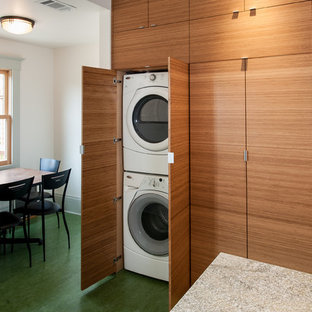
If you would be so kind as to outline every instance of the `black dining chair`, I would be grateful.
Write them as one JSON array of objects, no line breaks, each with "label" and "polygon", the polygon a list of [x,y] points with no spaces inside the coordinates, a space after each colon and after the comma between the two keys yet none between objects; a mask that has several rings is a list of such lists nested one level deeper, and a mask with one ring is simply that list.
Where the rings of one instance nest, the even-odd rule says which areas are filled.
[{"label": "black dining chair", "polygon": [[[38,168],[42,171],[52,172],[54,173],[58,172],[60,165],[60,160],[53,159],[47,158],[40,158],[40,168]],[[39,187],[39,192],[37,186],[34,186],[31,191],[29,199],[30,202],[40,200],[41,196],[41,184]],[[52,198],[53,202],[55,202],[55,194],[53,189],[52,192],[44,192],[44,197],[47,198]],[[60,222],[58,212],[56,212],[57,219],[58,225],[58,229],[60,226]]]},{"label": "black dining chair", "polygon": [[29,237],[26,230],[26,218],[30,219],[28,214],[27,216],[27,206],[30,193],[34,178],[34,177],[10,183],[0,185],[0,201],[6,201],[11,202],[15,200],[19,200],[23,197],[27,199],[24,202],[23,211],[23,215],[21,219],[15,215],[10,212],[4,211],[0,213],[0,231],[2,235],[2,239],[4,246],[4,252],[6,248],[6,238],[7,230],[12,229],[12,235],[11,250],[13,250],[14,239],[15,227],[22,223],[24,232],[24,236],[28,251],[29,255],[29,262],[30,268],[32,265],[31,252],[29,240]]},{"label": "black dining chair", "polygon": [[[57,212],[61,212],[62,214],[65,227],[67,233],[68,241],[68,248],[70,248],[70,236],[68,226],[66,220],[64,206],[65,208],[65,200],[68,183],[70,175],[71,169],[69,169],[64,171],[56,173],[45,175],[42,176],[41,193],[41,198],[37,201],[33,201],[29,203],[26,209],[28,214],[32,215],[41,216],[42,222],[42,235],[43,255],[44,262],[46,258],[45,247],[45,216]],[[48,200],[44,197],[45,191],[52,191],[62,188],[62,201],[61,205],[60,205],[53,201]],[[13,211],[17,213],[21,212],[21,208],[18,208]]]}]

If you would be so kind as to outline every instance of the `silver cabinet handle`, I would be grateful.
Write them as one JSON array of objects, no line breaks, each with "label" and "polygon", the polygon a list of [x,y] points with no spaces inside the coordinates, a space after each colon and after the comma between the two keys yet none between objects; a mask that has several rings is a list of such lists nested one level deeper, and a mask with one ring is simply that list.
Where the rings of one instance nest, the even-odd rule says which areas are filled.
[{"label": "silver cabinet handle", "polygon": [[158,25],[156,24],[151,24],[150,27],[156,27]]},{"label": "silver cabinet handle", "polygon": [[146,27],[144,26],[139,26],[138,29],[144,29]]}]

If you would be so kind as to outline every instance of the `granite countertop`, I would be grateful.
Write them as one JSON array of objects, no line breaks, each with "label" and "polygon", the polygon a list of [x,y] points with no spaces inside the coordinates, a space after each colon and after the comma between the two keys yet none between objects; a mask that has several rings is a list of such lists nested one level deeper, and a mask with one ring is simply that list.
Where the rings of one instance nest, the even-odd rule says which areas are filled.
[{"label": "granite countertop", "polygon": [[223,253],[220,253],[217,257],[181,299],[171,311],[174,312],[201,312],[264,312],[312,312],[312,274],[305,273],[239,257]]}]

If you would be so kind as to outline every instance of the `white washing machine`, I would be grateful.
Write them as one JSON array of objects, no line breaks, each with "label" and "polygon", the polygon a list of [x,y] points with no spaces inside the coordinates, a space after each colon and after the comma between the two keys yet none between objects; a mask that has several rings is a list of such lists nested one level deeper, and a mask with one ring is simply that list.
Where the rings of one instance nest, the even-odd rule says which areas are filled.
[{"label": "white washing machine", "polygon": [[125,269],[141,274],[155,278],[167,281],[169,277],[168,236],[168,177],[126,172],[124,174],[124,190],[123,213],[124,245],[124,265]]},{"label": "white washing machine", "polygon": [[167,156],[168,152],[168,72],[156,72],[150,73],[129,74],[124,76],[123,91],[123,136],[124,158],[124,170],[128,171],[150,173],[168,175],[168,160]]}]

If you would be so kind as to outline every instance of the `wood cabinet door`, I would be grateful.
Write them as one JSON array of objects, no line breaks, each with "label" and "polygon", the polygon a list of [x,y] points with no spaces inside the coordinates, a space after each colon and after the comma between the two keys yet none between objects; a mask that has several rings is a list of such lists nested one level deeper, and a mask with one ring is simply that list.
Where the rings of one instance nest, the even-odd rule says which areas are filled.
[{"label": "wood cabinet door", "polygon": [[129,0],[112,0],[112,20],[113,32],[117,32],[129,30],[133,29],[142,28],[148,27],[148,0],[135,0],[137,1]]},{"label": "wood cabinet door", "polygon": [[235,11],[244,11],[244,0],[222,0],[224,1],[216,0],[190,0],[190,19],[197,19],[231,13]]},{"label": "wood cabinet door", "polygon": [[82,191],[81,246],[81,288],[84,289],[116,271],[116,265],[113,259],[117,257],[117,244],[116,203],[114,203],[114,197],[121,196],[117,192],[117,144],[114,144],[113,138],[117,136],[117,88],[113,82],[116,72],[112,71],[87,67],[83,67],[83,87],[82,122],[82,143],[84,146],[84,153],[82,156]]},{"label": "wood cabinet door", "polygon": [[220,252],[225,252],[244,257],[247,257],[246,210],[246,165],[243,157],[245,146],[245,73],[242,69],[241,60],[233,61],[215,62],[196,64],[191,64],[190,102],[191,156],[191,270],[192,283],[195,281]]},{"label": "wood cabinet door", "polygon": [[236,19],[231,14],[191,21],[190,34],[190,62],[192,63],[232,59],[237,59],[243,57],[259,57],[281,55],[305,53],[310,53],[312,49],[311,5],[311,1],[304,2],[262,9],[253,13],[248,11],[239,13]]},{"label": "wood cabinet door", "polygon": [[189,20],[189,0],[149,0],[149,23],[152,28],[157,25],[161,25],[175,23]]},{"label": "wood cabinet door", "polygon": [[159,66],[167,66],[168,62],[168,57],[171,56],[188,63],[189,61],[189,22],[182,22],[173,24],[124,32],[114,34],[113,45],[113,51],[112,56],[114,69],[129,69]]},{"label": "wood cabinet door", "polygon": [[168,135],[169,141],[168,151],[174,154],[174,163],[169,165],[168,171],[169,179],[169,277],[169,305],[171,309],[190,287],[190,247],[189,206],[189,105],[189,73],[188,64],[187,64],[169,57],[169,131]]},{"label": "wood cabinet door", "polygon": [[286,4],[298,2],[302,2],[302,0],[245,0],[245,10],[247,10],[251,8],[263,8],[272,6],[276,6]]},{"label": "wood cabinet door", "polygon": [[246,80],[248,160],[247,166],[248,178],[248,252],[250,258],[311,273],[312,245],[312,129],[312,54],[297,55],[249,60]]}]

